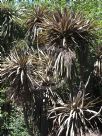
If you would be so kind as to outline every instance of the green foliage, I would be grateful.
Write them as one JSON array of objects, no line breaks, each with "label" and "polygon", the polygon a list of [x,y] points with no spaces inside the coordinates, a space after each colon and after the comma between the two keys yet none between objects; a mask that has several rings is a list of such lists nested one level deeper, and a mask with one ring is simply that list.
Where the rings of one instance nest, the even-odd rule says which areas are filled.
[{"label": "green foliage", "polygon": [[13,106],[12,116],[10,118],[10,122],[9,127],[12,131],[11,132],[11,136],[29,136],[29,135],[27,131],[26,126],[24,122],[24,118],[22,113],[21,108],[17,108],[16,106]]},{"label": "green foliage", "polygon": [[29,136],[26,128],[26,124],[25,126],[23,115],[21,111],[21,108],[17,108],[16,106],[11,104],[9,100],[8,102],[6,95],[5,94],[5,89],[0,89],[0,136],[6,135],[9,136],[7,135],[14,136]]},{"label": "green foliage", "polygon": [[74,2],[72,2],[72,9],[76,10],[74,11],[79,11],[83,13],[84,13],[85,16],[90,19],[94,21],[93,22],[96,24],[96,28],[95,28],[97,36],[98,36],[98,43],[100,47],[102,43],[102,1],[96,0],[91,1],[93,0],[80,0],[82,1],[78,0]]},{"label": "green foliage", "polygon": [[2,134],[7,135],[9,135],[11,131],[9,128],[10,119],[11,109],[12,111],[10,101],[9,102],[6,98],[5,91],[5,89],[1,88],[0,91],[0,97],[1,95],[0,100],[0,135],[4,135]]}]

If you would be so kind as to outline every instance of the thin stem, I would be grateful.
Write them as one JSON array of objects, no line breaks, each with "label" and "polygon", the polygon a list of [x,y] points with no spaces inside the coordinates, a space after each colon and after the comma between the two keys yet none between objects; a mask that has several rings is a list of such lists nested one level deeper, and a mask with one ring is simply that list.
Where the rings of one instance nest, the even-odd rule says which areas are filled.
[{"label": "thin stem", "polygon": [[23,103],[23,107],[24,119],[28,132],[30,136],[34,136],[34,134],[32,132],[31,127],[30,129],[28,118],[26,106],[25,107]]}]

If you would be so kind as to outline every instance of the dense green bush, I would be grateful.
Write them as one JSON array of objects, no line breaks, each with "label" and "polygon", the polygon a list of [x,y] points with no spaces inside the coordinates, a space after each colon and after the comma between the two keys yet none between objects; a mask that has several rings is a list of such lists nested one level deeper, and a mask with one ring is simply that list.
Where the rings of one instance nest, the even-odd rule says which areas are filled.
[{"label": "dense green bush", "polygon": [[5,135],[9,135],[11,131],[9,127],[10,120],[10,116],[12,111],[10,110],[12,110],[11,107],[10,100],[9,102],[6,98],[5,91],[4,89],[0,89],[0,136]]}]

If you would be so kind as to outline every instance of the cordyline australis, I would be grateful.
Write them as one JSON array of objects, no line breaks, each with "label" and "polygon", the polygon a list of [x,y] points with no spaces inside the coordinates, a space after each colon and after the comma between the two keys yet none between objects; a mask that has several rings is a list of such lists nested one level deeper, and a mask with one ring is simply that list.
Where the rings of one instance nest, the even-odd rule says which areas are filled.
[{"label": "cordyline australis", "polygon": [[66,135],[67,136],[74,136],[81,135],[81,136],[85,135],[89,133],[91,135],[94,130],[94,129],[98,132],[99,132],[98,128],[97,123],[95,120],[96,117],[102,124],[101,112],[102,110],[102,106],[98,112],[92,110],[92,108],[97,101],[95,100],[89,101],[87,97],[84,98],[84,104],[85,102],[84,106],[82,102],[83,101],[82,94],[79,94],[82,92],[79,92],[76,97],[74,97],[73,101],[74,102],[70,101],[66,104],[64,104],[60,106],[53,108],[50,110],[49,111],[49,118],[52,119],[53,119],[53,124],[52,133],[56,132],[55,133],[55,135],[58,136]]},{"label": "cordyline australis", "polygon": [[[89,76],[87,81],[87,76],[90,72],[87,67],[89,60],[89,56],[90,50],[94,41],[93,26],[90,21],[84,19],[80,13],[71,12],[65,8],[62,10],[57,9],[54,11],[50,11],[47,15],[47,9],[43,7],[35,6],[29,15],[26,22],[27,31],[25,35],[25,38],[28,44],[32,45],[33,50],[27,46],[23,48],[22,45],[27,43],[19,42],[19,47],[13,49],[5,60],[1,66],[0,71],[0,76],[2,79],[2,83],[5,82],[8,87],[7,89],[10,98],[19,105],[20,103],[23,107],[23,110],[26,124],[30,135],[33,136],[34,125],[38,126],[40,131],[41,135],[46,136],[50,135],[53,136],[75,136],[79,135],[81,136],[91,134],[94,129],[99,132],[97,120],[102,123],[101,112],[102,108],[100,108],[98,112],[94,110],[95,105],[100,102],[99,98],[94,99],[87,95],[88,86],[90,83],[91,75],[101,77],[101,63],[100,58],[95,64],[95,68]],[[69,98],[66,98],[62,99],[62,97],[58,90],[62,90],[60,89],[64,88],[63,90],[67,92]],[[44,42],[42,43],[42,36],[44,36],[43,39]],[[48,122],[51,126],[47,126]],[[78,87],[75,90],[75,85]],[[44,129],[45,123],[47,125]],[[52,15],[49,17],[49,13]],[[40,45],[43,44],[40,49]],[[48,112],[48,118],[46,117]],[[45,133],[45,129],[47,131],[45,135]]]}]

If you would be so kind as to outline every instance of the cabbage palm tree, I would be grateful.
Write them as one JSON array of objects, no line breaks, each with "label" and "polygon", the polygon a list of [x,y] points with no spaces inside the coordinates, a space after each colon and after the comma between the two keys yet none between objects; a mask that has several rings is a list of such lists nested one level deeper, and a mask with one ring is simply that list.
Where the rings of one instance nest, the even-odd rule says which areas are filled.
[{"label": "cabbage palm tree", "polygon": [[[40,59],[37,54],[28,48],[28,46],[25,41],[19,41],[17,45],[11,52],[9,56],[5,58],[5,60],[2,65],[0,69],[0,74],[1,72],[0,78],[1,76],[1,80],[2,84],[3,82],[7,83],[7,93],[9,97],[9,99],[13,100],[13,102],[17,103],[17,104],[22,106],[23,108],[25,122],[28,129],[28,131],[30,135],[34,135],[33,133],[35,126],[33,125],[35,121],[34,121],[30,119],[35,118],[35,120],[39,121],[41,117],[40,118],[41,114],[40,111],[43,105],[43,99],[46,99],[44,92],[45,93],[47,89],[45,88],[47,87],[43,84],[47,84],[51,81],[48,80],[47,71],[49,68],[50,60],[47,55],[42,52],[40,52]],[[40,126],[39,123],[40,122],[37,122],[38,126]],[[45,86],[45,87],[41,87],[44,86]]]},{"label": "cabbage palm tree", "polygon": [[[51,132],[50,130],[50,135],[52,136],[56,135],[57,136],[64,136],[62,135],[69,136],[81,136],[92,135],[92,131],[93,132],[97,131],[95,132],[99,133],[99,129],[98,127],[99,125],[95,119],[96,117],[98,121],[99,120],[100,124],[102,121],[101,116],[102,106],[98,112],[94,111],[94,107],[96,103],[99,103],[99,99],[97,99],[91,100],[87,93],[84,97],[82,92],[86,90],[80,90],[75,97],[74,95],[73,98],[73,103],[69,96],[69,100],[65,103],[60,102],[60,98],[58,98],[59,102],[60,105],[58,107],[57,105],[49,110],[48,118],[52,120],[53,120],[53,126]],[[83,87],[82,89],[84,89]]]},{"label": "cabbage palm tree", "polygon": [[[54,114],[52,118],[56,118],[52,122],[55,123],[54,129],[57,126],[56,130],[59,130],[53,135],[59,135],[57,136],[64,135],[68,136],[75,135],[82,135],[88,132],[89,127],[87,128],[86,118],[82,118],[85,116],[84,113],[83,109],[86,111],[88,107],[86,109],[82,106],[85,100],[85,94],[87,90],[87,86],[89,85],[90,77],[89,75],[89,79],[86,75],[88,73],[86,72],[87,68],[90,50],[94,41],[93,28],[93,26],[90,21],[84,19],[80,13],[75,13],[68,11],[65,7],[64,10],[59,10],[59,9],[52,13],[52,16],[47,16],[44,18],[43,27],[47,32],[48,44],[47,50],[50,52],[50,55],[53,59],[54,76],[58,78],[56,79],[60,81],[59,82],[64,80],[68,85],[67,87],[69,88],[71,96],[71,103],[73,106],[73,102],[76,106],[77,102],[73,100],[78,90],[76,91],[74,90],[75,84],[78,84],[77,78],[78,76],[78,80],[85,84],[85,89],[84,91],[80,90],[82,94],[83,95],[75,99],[79,100],[82,99],[81,101],[81,105],[82,107],[81,112],[77,113],[77,111],[76,111],[72,113],[71,109],[69,112],[67,111],[70,106],[65,104],[66,109],[62,106],[63,107],[55,107],[55,111],[53,107],[50,114]],[[82,115],[78,121],[75,116],[79,116]],[[58,112],[58,115],[57,113],[60,109],[61,108],[63,112]],[[90,114],[91,111],[89,110],[86,114]],[[91,125],[92,129],[93,127],[90,122],[87,123]],[[89,103],[91,103],[91,101],[89,98]],[[79,126],[77,126],[77,122],[79,123]],[[62,133],[63,129],[65,131]],[[58,125],[59,123],[59,127],[58,129]],[[90,71],[87,72],[90,73]],[[80,109],[79,106],[78,109]],[[76,114],[81,114],[79,115]],[[84,120],[85,122],[82,121]]]},{"label": "cabbage palm tree", "polygon": [[[59,9],[54,12],[53,13],[51,17],[49,17],[49,16],[44,19],[44,28],[46,29],[48,36],[48,41],[49,47],[48,49],[55,52],[56,57],[55,64],[55,72],[60,75],[63,76],[63,73],[66,73],[66,77],[70,77],[71,71],[70,73],[71,67],[71,66],[74,62],[75,64],[75,59],[78,59],[78,63],[80,64],[80,75],[82,79],[80,80],[83,80],[84,74],[84,66],[85,68],[87,64],[87,60],[90,46],[92,45],[93,40],[93,36],[92,32],[93,30],[93,26],[89,20],[85,20],[80,13],[72,13],[66,9],[68,8],[64,8],[64,10],[59,10]],[[69,72],[70,74],[68,74]]]},{"label": "cabbage palm tree", "polygon": [[24,31],[21,25],[20,20],[20,15],[19,17],[18,12],[15,7],[14,8],[12,3],[5,2],[1,2],[0,5],[0,51],[5,53],[6,52],[10,50],[12,46],[11,46],[13,41],[16,39],[19,39],[24,37]]},{"label": "cabbage palm tree", "polygon": [[[55,135],[58,136],[70,136],[85,135],[86,133],[90,133],[93,128],[97,126],[97,121],[94,119],[97,118],[101,123],[101,107],[99,111],[100,112],[94,111],[94,106],[98,101],[92,99],[86,97],[86,90],[87,92],[91,76],[89,75],[90,71],[88,71],[87,65],[90,58],[89,54],[93,44],[94,40],[93,30],[93,26],[91,22],[82,17],[81,13],[75,13],[70,11],[66,8],[60,10],[56,9],[53,11],[47,13],[48,10],[44,7],[40,6],[35,6],[33,11],[27,13],[28,17],[25,26],[27,31],[25,35],[25,40],[28,42],[19,41],[17,47],[15,47],[5,59],[0,69],[0,75],[2,83],[5,82],[6,86],[8,86],[7,90],[9,98],[10,98],[19,105],[23,107],[24,116],[28,131],[31,136],[35,135],[34,134],[34,127],[36,126],[39,128],[41,136]],[[10,10],[7,12],[7,16],[9,12],[11,21],[8,18],[9,23],[7,23],[7,29],[3,29],[4,22],[2,26],[2,32],[0,36],[5,36],[9,37],[9,29],[13,23],[13,22]],[[37,46],[29,49],[27,43],[32,44]],[[95,71],[91,73],[101,74],[94,70]],[[12,38],[12,33],[10,33],[10,37]],[[91,123],[94,121],[95,125]],[[63,93],[66,92],[66,94]]]},{"label": "cabbage palm tree", "polygon": [[[27,18],[26,20],[26,24],[25,22],[27,29],[26,37],[28,40],[28,44],[30,41],[30,46],[35,44],[37,44],[36,46],[38,46],[38,41],[39,43],[39,44],[43,44],[44,41],[42,40],[45,40],[43,36],[44,36],[44,31],[42,29],[42,23],[44,19],[44,17],[48,11],[45,7],[46,6],[37,5],[33,5],[31,9],[29,10],[28,10],[26,18]],[[38,47],[34,47],[36,48]]]}]

